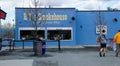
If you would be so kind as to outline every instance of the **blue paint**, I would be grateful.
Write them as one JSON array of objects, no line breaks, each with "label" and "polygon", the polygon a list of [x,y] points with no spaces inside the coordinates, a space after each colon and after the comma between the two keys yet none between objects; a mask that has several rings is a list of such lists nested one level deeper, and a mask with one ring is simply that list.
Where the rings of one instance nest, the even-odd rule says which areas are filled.
[{"label": "blue paint", "polygon": [[[82,45],[94,45],[98,44],[96,42],[96,35],[97,37],[96,30],[96,23],[94,23],[99,21],[98,19],[99,11],[80,11],[76,10],[73,8],[37,8],[38,12],[42,13],[42,14],[46,15],[50,14],[51,15],[67,15],[67,20],[42,20],[43,22],[47,22],[52,24],[41,24],[37,26],[39,27],[43,27],[47,28],[52,27],[68,27],[72,28],[72,40],[68,40],[68,41],[61,40],[61,45],[64,46]],[[120,19],[119,21],[120,16],[118,15],[120,15],[120,11],[100,11],[102,19],[103,19],[102,22],[103,20],[106,26],[107,24],[107,37],[108,39],[113,38],[115,33],[120,29]],[[15,8],[16,14],[16,24],[15,35],[15,39],[18,40],[20,39],[19,34],[20,34],[19,32],[19,28],[24,27],[24,28],[27,27],[33,27],[32,25],[32,21],[30,20],[24,20],[23,18],[24,12],[28,13],[29,12],[30,14],[31,10],[34,10],[34,8]],[[58,43],[56,42],[46,42],[46,46],[57,46]],[[71,18],[74,16],[75,17],[75,21],[71,21],[73,20]],[[114,18],[118,19],[117,23],[116,21],[115,23]],[[47,34],[45,31],[45,35],[47,39]],[[58,29],[55,30],[63,30],[58,28]],[[31,46],[31,44],[28,44],[28,46]],[[106,42],[109,43],[109,40]],[[47,29],[44,30],[47,31]],[[35,14],[34,12],[33,15]],[[55,24],[58,23],[60,24]]]}]

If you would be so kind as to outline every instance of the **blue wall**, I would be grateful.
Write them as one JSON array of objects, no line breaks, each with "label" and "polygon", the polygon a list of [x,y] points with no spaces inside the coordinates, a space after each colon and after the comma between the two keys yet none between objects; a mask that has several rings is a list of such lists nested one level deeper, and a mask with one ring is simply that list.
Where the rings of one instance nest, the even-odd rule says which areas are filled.
[{"label": "blue wall", "polygon": [[[43,15],[65,15],[66,16],[67,14],[67,19],[66,20],[39,20],[38,18],[38,22],[41,22],[42,21],[43,23],[37,26],[40,27],[46,28],[53,27],[68,27],[72,28],[72,40],[64,40],[66,41],[62,40],[61,41],[61,45],[65,46],[68,45],[75,45],[76,43],[76,35],[75,37],[76,34],[75,21],[72,20],[72,17],[75,17],[75,9],[73,8],[37,8],[36,11],[37,9],[37,13],[41,13]],[[17,8],[15,9],[16,13],[16,26],[15,39],[18,40],[19,40],[20,36],[19,37],[19,33],[20,35],[19,30],[20,32],[19,28],[33,27],[34,29],[34,26],[32,24],[33,21],[28,18],[26,19],[28,20],[24,20],[24,13],[28,13],[26,14],[32,13],[32,18],[35,14],[35,8]],[[48,46],[53,45],[57,45],[57,42],[47,42],[47,45],[50,45]],[[46,36],[48,36],[46,34],[48,33],[45,33],[45,37]],[[45,32],[47,31],[45,28]],[[61,30],[63,29],[59,29],[57,30]]]},{"label": "blue wall", "polygon": [[[107,41],[109,44],[109,39],[114,37],[114,34],[117,33],[117,32],[120,28],[120,11],[80,11],[76,10],[73,8],[37,8],[38,12],[42,14],[43,15],[49,15],[47,14],[54,15],[67,15],[67,20],[45,20],[47,21],[43,20],[42,22],[49,22],[47,23],[53,22],[50,24],[43,24],[45,23],[38,25],[38,27],[42,27],[46,28],[51,27],[71,27],[73,31],[72,32],[72,40],[68,41],[62,41],[61,39],[61,45],[63,46],[82,45],[94,45],[98,44],[96,42],[96,36],[99,34],[96,34],[96,26],[99,21],[99,14],[101,15],[101,19],[102,23],[103,24],[107,26],[107,37],[108,41]],[[32,20],[24,20],[24,13],[30,13],[33,9],[32,15],[34,15],[35,14],[34,9],[35,8],[17,8],[15,9],[16,13],[16,26],[15,39],[18,40],[19,40],[19,28],[24,27],[24,28],[27,27],[33,27],[32,24]],[[50,46],[56,45],[57,47],[57,42],[47,42],[47,45]],[[75,17],[75,21],[70,20],[72,19],[70,18]],[[115,17],[118,21],[114,21]],[[57,22],[60,24],[55,24],[55,22]],[[47,29],[44,30],[47,31]],[[47,35],[46,32],[45,35]]]},{"label": "blue wall", "polygon": [[[77,19],[76,21],[77,25],[76,23],[77,26],[76,27],[77,33],[76,31],[77,44],[84,45],[94,45],[98,44],[96,42],[96,36],[99,34],[96,34],[96,22],[100,21],[98,20],[99,14],[100,12],[101,16],[101,20],[103,24],[104,22],[104,25],[107,25],[107,33],[108,45],[109,43],[109,39],[114,37],[114,35],[120,28],[120,19],[119,21],[120,16],[118,15],[120,15],[120,11],[99,11],[101,12],[97,11],[77,11],[76,14]],[[118,21],[117,22],[113,20],[115,19],[113,18],[117,18]]]},{"label": "blue wall", "polygon": [[76,23],[77,26],[76,27],[77,33],[76,31],[77,40],[77,44],[82,44],[80,45],[84,44],[82,45],[91,44],[95,44],[95,36],[96,38],[95,34],[96,36],[95,31],[95,25],[93,21],[94,21],[96,17],[96,13],[94,12],[76,12],[77,20],[76,21],[77,25]]}]

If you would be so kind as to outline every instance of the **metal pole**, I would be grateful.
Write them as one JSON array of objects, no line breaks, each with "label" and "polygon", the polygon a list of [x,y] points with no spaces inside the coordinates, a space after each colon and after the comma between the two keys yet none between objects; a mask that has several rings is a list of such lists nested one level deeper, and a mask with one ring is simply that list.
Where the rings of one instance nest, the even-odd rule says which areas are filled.
[{"label": "metal pole", "polygon": [[12,43],[10,39],[10,48],[9,51],[11,51],[11,47],[12,45],[11,42]]},{"label": "metal pole", "polygon": [[60,35],[58,35],[58,47],[59,51],[61,51],[60,42],[60,38],[61,40]]},{"label": "metal pole", "polygon": [[59,51],[61,51],[60,42],[60,38],[58,41],[58,47]]},{"label": "metal pole", "polygon": [[99,10],[99,19],[100,31],[100,35],[101,33],[101,25],[102,27],[101,18],[101,14]]},{"label": "metal pole", "polygon": [[23,50],[24,48],[24,39],[23,41]]},{"label": "metal pole", "polygon": [[15,44],[15,40],[13,40],[13,49],[14,51]]}]

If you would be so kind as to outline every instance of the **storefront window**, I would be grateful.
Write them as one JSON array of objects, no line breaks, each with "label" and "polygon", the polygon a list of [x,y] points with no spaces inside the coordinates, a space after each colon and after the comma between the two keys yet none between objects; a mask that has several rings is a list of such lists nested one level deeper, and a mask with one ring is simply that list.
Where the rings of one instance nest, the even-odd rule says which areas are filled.
[{"label": "storefront window", "polygon": [[59,36],[61,40],[71,40],[71,30],[48,30],[47,34],[48,32],[48,39],[51,40],[57,40]]},{"label": "storefront window", "polygon": [[[23,40],[31,40],[35,39],[35,30],[20,30],[20,39]],[[44,35],[44,30],[38,30],[37,33],[38,39],[44,39],[45,38]]]}]

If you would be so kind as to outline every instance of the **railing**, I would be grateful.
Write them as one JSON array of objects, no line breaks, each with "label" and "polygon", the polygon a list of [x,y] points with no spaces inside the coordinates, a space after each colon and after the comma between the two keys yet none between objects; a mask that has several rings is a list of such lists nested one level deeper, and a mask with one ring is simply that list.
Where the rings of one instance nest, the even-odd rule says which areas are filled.
[{"label": "railing", "polygon": [[[15,45],[16,43],[14,42],[22,42],[22,49],[26,48],[25,47],[25,42],[33,42],[34,45],[35,40],[2,40],[4,41],[8,41],[10,43],[6,44],[2,44],[2,47],[4,47],[8,46],[9,47],[9,51],[14,50],[15,49]],[[44,42],[58,42],[58,50],[61,51],[60,42],[60,40],[41,40]]]},{"label": "railing", "polygon": [[[25,42],[33,42],[34,45],[35,40],[14,40],[13,45],[13,49],[14,51],[15,43],[16,42],[22,42],[22,47],[24,50],[25,45]],[[59,52],[61,49],[60,45],[61,47],[60,42],[60,40],[41,40],[44,42],[58,42],[58,48]]]},{"label": "railing", "polygon": [[[2,40],[1,44],[2,42],[2,47],[4,47],[8,46],[9,47],[9,51],[13,50],[12,49],[12,46],[14,46],[13,42],[14,44],[13,40],[7,39],[3,40]],[[13,49],[14,49],[14,48],[13,47]]]}]

